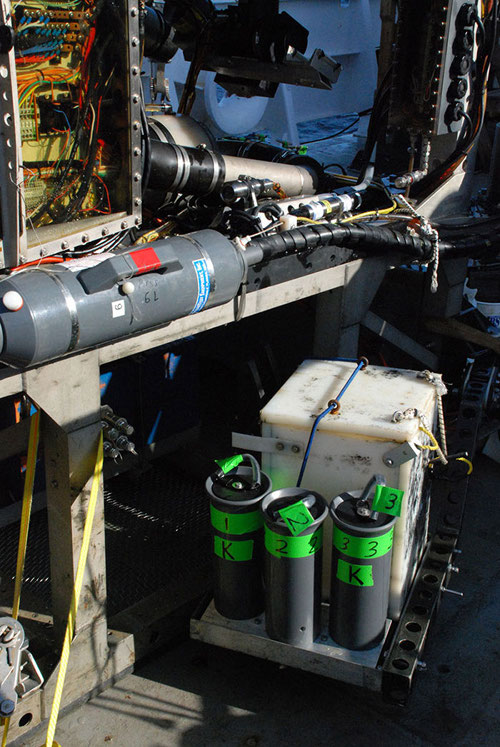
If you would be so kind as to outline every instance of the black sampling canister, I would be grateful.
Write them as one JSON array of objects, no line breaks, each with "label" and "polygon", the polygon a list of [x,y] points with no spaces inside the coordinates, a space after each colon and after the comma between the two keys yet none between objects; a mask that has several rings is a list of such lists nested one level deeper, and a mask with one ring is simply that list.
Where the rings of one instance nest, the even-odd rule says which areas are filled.
[{"label": "black sampling canister", "polygon": [[214,578],[214,604],[217,611],[225,617],[232,619],[247,619],[263,613],[264,607],[263,570],[263,517],[260,509],[262,500],[271,489],[271,482],[268,476],[260,470],[257,460],[253,456],[245,454],[239,464],[230,469],[225,468],[232,463],[226,461],[226,465],[210,476],[205,484],[210,500],[210,511],[213,536]]},{"label": "black sampling canister", "polygon": [[323,497],[316,492],[294,487],[275,490],[264,499],[262,507],[265,523],[265,555],[264,576],[266,593],[265,616],[266,632],[270,638],[294,645],[309,646],[320,633],[322,548],[323,540],[322,524],[328,513],[327,505]]},{"label": "black sampling canister", "polygon": [[362,491],[344,492],[332,501],[330,511],[333,522],[333,537],[329,629],[332,639],[341,646],[353,650],[366,650],[378,646],[384,635],[388,607],[394,527],[397,517],[381,513],[374,513],[367,509],[367,502],[361,499]]}]

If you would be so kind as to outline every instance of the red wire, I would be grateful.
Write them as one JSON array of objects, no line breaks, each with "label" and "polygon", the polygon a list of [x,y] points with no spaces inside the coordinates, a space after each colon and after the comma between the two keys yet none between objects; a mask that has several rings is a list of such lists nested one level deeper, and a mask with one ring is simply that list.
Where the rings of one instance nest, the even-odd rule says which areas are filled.
[{"label": "red wire", "polygon": [[16,266],[13,271],[16,271],[28,267],[35,265],[44,264],[61,263],[65,261],[63,258],[57,257],[45,257]]}]

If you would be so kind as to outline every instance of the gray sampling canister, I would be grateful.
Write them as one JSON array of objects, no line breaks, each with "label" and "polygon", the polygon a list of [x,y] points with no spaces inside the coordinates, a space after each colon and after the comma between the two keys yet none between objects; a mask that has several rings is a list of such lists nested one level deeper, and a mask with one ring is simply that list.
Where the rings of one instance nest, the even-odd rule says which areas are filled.
[{"label": "gray sampling canister", "polygon": [[210,509],[213,538],[214,564],[214,604],[217,611],[225,617],[232,619],[248,619],[262,613],[264,609],[264,596],[262,572],[263,558],[263,518],[260,510],[262,499],[271,489],[271,482],[268,476],[260,470],[257,460],[253,456],[245,454],[240,464],[226,472],[220,469],[209,477],[206,483],[206,489],[210,499]]},{"label": "gray sampling canister", "polygon": [[[327,505],[323,497],[316,492],[294,487],[275,490],[264,499],[262,506],[265,523],[265,557],[264,574],[266,593],[265,618],[266,632],[270,638],[294,645],[309,646],[320,633],[321,596],[321,579],[323,532],[322,524],[328,513]],[[306,509],[307,518],[305,528],[299,531],[302,524],[299,501]],[[284,510],[289,517],[286,521],[280,512]],[[288,513],[292,505],[298,508]]]},{"label": "gray sampling canister", "polygon": [[344,492],[332,501],[330,511],[333,522],[333,535],[329,632],[334,641],[344,647],[353,650],[366,650],[376,647],[384,635],[388,607],[393,537],[396,517],[382,513],[372,513],[367,507],[367,502],[361,499],[362,491]]}]

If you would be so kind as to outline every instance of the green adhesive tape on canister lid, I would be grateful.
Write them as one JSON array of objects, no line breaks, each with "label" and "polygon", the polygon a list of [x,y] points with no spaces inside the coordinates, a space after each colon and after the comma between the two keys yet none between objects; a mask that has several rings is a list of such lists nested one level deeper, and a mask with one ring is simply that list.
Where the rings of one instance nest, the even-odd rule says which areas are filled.
[{"label": "green adhesive tape on canister lid", "polygon": [[398,517],[401,515],[402,505],[404,495],[404,491],[384,485],[376,485],[375,493],[371,508],[375,512],[379,512]]},{"label": "green adhesive tape on canister lid", "polygon": [[243,455],[235,455],[223,459],[215,460],[215,461],[224,474],[226,474],[233,469],[239,465],[244,459]]},{"label": "green adhesive tape on canister lid", "polygon": [[273,532],[266,524],[265,531],[265,547],[268,552],[277,557],[297,559],[296,558],[307,557],[316,553],[322,548],[323,540],[323,531],[321,527],[311,534],[297,537],[286,536]]},{"label": "green adhesive tape on canister lid", "polygon": [[378,537],[358,537],[348,534],[335,526],[333,534],[333,546],[340,552],[349,557],[360,559],[368,559],[380,557],[388,553],[392,549],[394,531],[393,527],[386,533]]},{"label": "green adhesive tape on canister lid", "polygon": [[254,540],[231,540],[222,538],[214,534],[214,554],[224,560],[239,562],[251,560],[253,556]]},{"label": "green adhesive tape on canister lid", "polygon": [[314,523],[314,518],[309,510],[302,500],[301,500],[280,510],[278,512],[281,517],[285,522],[289,530],[293,536],[300,534],[312,524]]},{"label": "green adhesive tape on canister lid", "polygon": [[211,522],[214,529],[227,534],[237,535],[249,533],[257,530],[261,528],[263,524],[263,514],[258,510],[246,513],[237,514],[233,514],[221,511],[211,505],[210,508]]},{"label": "green adhesive tape on canister lid", "polygon": [[374,586],[373,573],[372,565],[358,565],[349,563],[339,558],[338,560],[336,577],[343,582],[357,587]]}]

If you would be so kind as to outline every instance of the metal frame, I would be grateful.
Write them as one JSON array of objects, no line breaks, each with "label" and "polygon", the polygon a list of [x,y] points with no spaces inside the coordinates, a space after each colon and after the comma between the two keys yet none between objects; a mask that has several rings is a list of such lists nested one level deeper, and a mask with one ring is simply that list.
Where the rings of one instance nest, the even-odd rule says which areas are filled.
[{"label": "metal frame", "polygon": [[382,687],[382,672],[379,665],[380,658],[390,627],[390,621],[387,621],[385,638],[377,647],[368,651],[350,651],[337,645],[331,638],[328,632],[328,622],[329,606],[323,603],[321,613],[321,635],[308,647],[294,646],[269,638],[265,631],[265,614],[251,620],[229,620],[218,614],[212,601],[201,617],[191,619],[190,633],[192,638],[208,643],[332,678],[374,691],[380,691]]},{"label": "metal frame", "polygon": [[[25,371],[0,369],[0,397],[23,393],[40,408],[46,472],[46,487],[52,579],[53,627],[56,641],[60,641],[65,627],[82,539],[84,517],[89,496],[100,425],[100,402],[99,369],[100,365],[235,321],[235,303],[230,303],[175,321],[168,325]],[[130,670],[135,660],[133,635],[108,630],[106,611],[106,582],[103,487],[101,482],[89,553],[63,701],[64,707],[103,688]],[[375,294],[376,277],[379,283],[392,263],[391,259],[372,258],[365,260],[360,259],[248,293],[244,316],[248,317],[295,301],[334,290],[336,297],[346,295],[345,308],[353,308],[349,294],[368,283]],[[43,689],[23,700],[16,709],[9,733],[12,739],[22,735],[48,717],[57,670],[47,677]],[[0,460],[20,451],[26,443],[26,423],[0,433]],[[338,317],[331,308],[329,317],[323,310],[321,315],[326,332],[347,322],[352,326],[360,321],[365,311],[363,305],[358,314]],[[19,727],[19,720],[30,714],[29,727]],[[30,612],[23,611],[20,618],[30,619]]]}]

